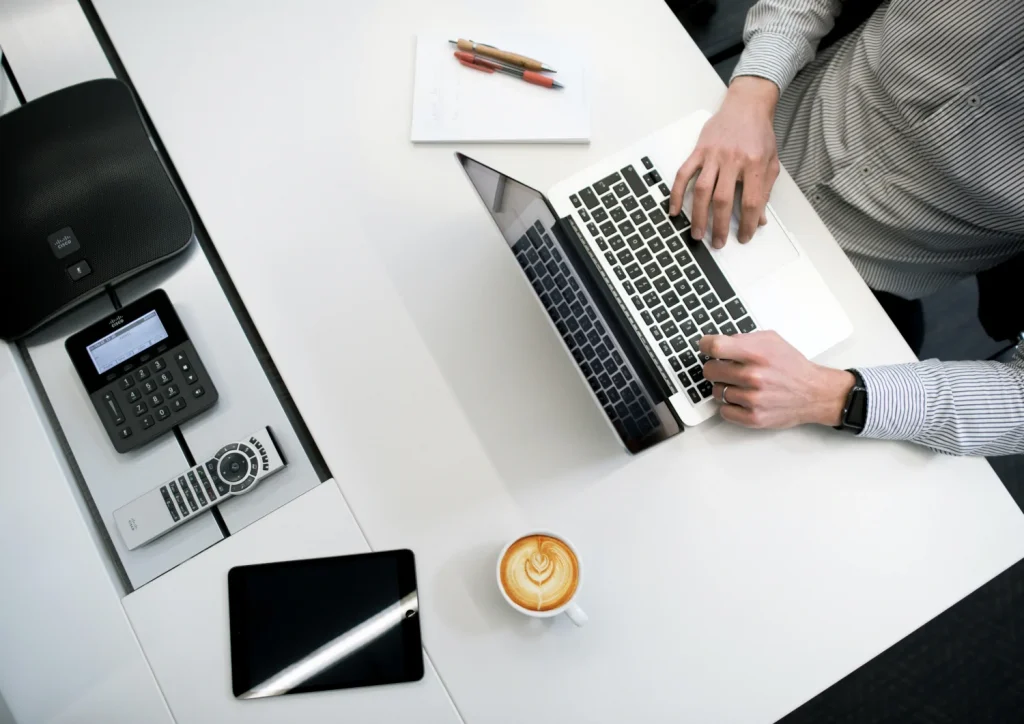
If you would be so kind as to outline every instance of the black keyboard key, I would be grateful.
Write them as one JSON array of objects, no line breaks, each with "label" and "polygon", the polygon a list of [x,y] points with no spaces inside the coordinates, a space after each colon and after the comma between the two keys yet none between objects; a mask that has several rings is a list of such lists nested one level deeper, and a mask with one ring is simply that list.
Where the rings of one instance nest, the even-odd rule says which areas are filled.
[{"label": "black keyboard key", "polygon": [[630,165],[621,169],[623,177],[629,185],[633,192],[637,197],[641,197],[647,193],[647,188],[634,168]]},{"label": "black keyboard key", "polygon": [[681,231],[689,226],[690,226],[690,220],[686,217],[684,212],[680,211],[678,215],[670,217],[670,222],[677,231]]},{"label": "black keyboard key", "polygon": [[615,225],[611,221],[607,221],[600,226],[600,233],[606,236],[611,236],[617,233]]},{"label": "black keyboard key", "polygon": [[599,231],[596,225],[592,222],[587,224],[587,229],[590,234],[595,237],[599,235]]},{"label": "black keyboard key", "polygon": [[634,306],[638,311],[642,311],[644,308],[644,304],[640,296],[636,295],[631,298],[631,300]]},{"label": "black keyboard key", "polygon": [[683,303],[686,305],[687,309],[691,311],[697,308],[700,304],[699,300],[695,294],[691,294],[683,298]]},{"label": "black keyboard key", "polygon": [[658,225],[662,224],[665,220],[665,216],[660,209],[656,209],[650,212],[649,217],[652,224]]},{"label": "black keyboard key", "polygon": [[666,292],[670,289],[670,282],[666,277],[662,276],[654,280],[653,284],[655,289],[660,293],[664,294]]},{"label": "black keyboard key", "polygon": [[627,220],[617,226],[619,230],[623,235],[628,235],[632,234],[636,230],[632,223]]},{"label": "black keyboard key", "polygon": [[661,236],[666,239],[674,236],[675,230],[667,223],[663,223],[658,226],[658,231]]},{"label": "black keyboard key", "polygon": [[683,250],[676,254],[675,258],[678,264],[682,267],[684,267],[691,263],[692,259],[691,255],[687,251]]},{"label": "black keyboard key", "polygon": [[590,216],[585,209],[581,209],[580,208],[579,213],[580,218],[584,221],[590,221]]},{"label": "black keyboard key", "polygon": [[[583,333],[587,333],[591,331],[593,326],[593,323],[589,317],[584,316],[579,319]],[[584,342],[580,344],[585,344]]]},{"label": "black keyboard key", "polygon": [[702,297],[701,300],[705,307],[710,310],[717,306],[720,303],[713,293],[709,293]]},{"label": "black keyboard key", "polygon": [[632,252],[628,249],[623,249],[618,252],[616,256],[620,263],[624,265],[628,264],[634,260]]},{"label": "black keyboard key", "polygon": [[617,260],[614,254],[610,251],[605,253],[605,258],[609,265],[614,265]]},{"label": "black keyboard key", "polygon": [[557,264],[553,260],[546,263],[545,267],[552,277],[557,276],[559,271]]},{"label": "black keyboard key", "polygon": [[599,207],[593,211],[593,218],[595,222],[600,224],[605,221],[608,217],[608,213],[603,209]]},{"label": "black keyboard key", "polygon": [[589,188],[587,188],[580,191],[579,195],[586,207],[591,210],[598,206],[599,201],[594,191]]},{"label": "black keyboard key", "polygon": [[685,232],[683,236],[688,248],[695,258],[719,298],[723,300],[733,299],[735,292],[720,270],[703,242],[693,240],[689,232]]},{"label": "black keyboard key", "polygon": [[672,265],[666,269],[666,275],[670,281],[675,282],[681,279],[683,275],[678,266]]},{"label": "black keyboard key", "polygon": [[679,357],[681,362],[684,367],[689,368],[697,363],[697,358],[694,353],[688,350],[683,351]]},{"label": "black keyboard key", "polygon": [[643,179],[648,186],[652,186],[660,182],[661,180],[660,174],[655,170],[653,170],[643,176]]},{"label": "black keyboard key", "polygon": [[708,322],[709,318],[707,311],[701,308],[699,308],[693,311],[693,319],[696,324],[702,325]]},{"label": "black keyboard key", "polygon": [[579,291],[579,283],[574,277],[570,277],[569,282],[571,289],[575,291]]},{"label": "black keyboard key", "polygon": [[683,352],[686,348],[686,342],[682,336],[676,336],[669,341],[673,349],[677,352]]},{"label": "black keyboard key", "polygon": [[[679,332],[677,325],[671,320],[661,325],[661,328],[664,334],[669,337],[675,336]],[[667,318],[667,311],[666,316]]]},{"label": "black keyboard key", "polygon": [[632,295],[636,292],[631,282],[627,280],[623,282],[623,288],[627,294]]},{"label": "black keyboard key", "polygon": [[663,301],[667,308],[671,308],[679,304],[679,298],[674,292],[670,291],[664,294]]},{"label": "black keyboard key", "polygon": [[649,169],[653,169],[653,164],[649,158],[649,157],[644,156],[641,160],[645,168]]},{"label": "black keyboard key", "polygon": [[[572,317],[568,317],[565,321],[567,328],[570,332],[574,332],[578,330],[580,326],[579,321]],[[570,342],[572,339],[570,335],[568,338]]]},{"label": "black keyboard key", "polygon": [[720,325],[720,330],[721,334],[731,336],[737,334],[737,330],[734,325],[730,321]]},{"label": "black keyboard key", "polygon": [[[671,365],[674,371],[678,372],[682,370],[682,365],[677,357],[671,356],[669,359]],[[666,352],[666,356],[670,354],[670,352]],[[664,352],[664,346],[663,349]]]},{"label": "black keyboard key", "polygon": [[644,271],[647,276],[652,279],[660,275],[661,271],[660,267],[656,263],[652,262],[644,266]]},{"label": "black keyboard key", "polygon": [[649,281],[645,278],[640,278],[635,281],[635,285],[638,292],[642,294],[648,292],[652,287]]},{"label": "black keyboard key", "polygon": [[643,247],[643,242],[638,235],[630,236],[626,241],[632,250],[636,251]]},{"label": "black keyboard key", "polygon": [[634,197],[628,196],[623,199],[622,204],[625,209],[629,212],[633,212],[638,206],[638,204]]},{"label": "black keyboard key", "polygon": [[688,342],[690,346],[694,352],[699,352],[699,344],[701,337],[700,335],[689,338]]},{"label": "black keyboard key", "polygon": [[618,223],[623,222],[626,218],[626,213],[624,209],[620,207],[618,207],[611,210],[610,216],[613,222]]},{"label": "black keyboard key", "polygon": [[620,182],[613,187],[614,192],[617,197],[621,198],[629,194],[629,189],[625,183]]},{"label": "black keyboard key", "polygon": [[690,281],[694,281],[700,277],[700,271],[696,265],[691,264],[684,269],[684,272],[686,276]]},{"label": "black keyboard key", "polygon": [[618,205],[618,201],[613,193],[608,193],[601,197],[602,204],[609,210]]},{"label": "black keyboard key", "polygon": [[[661,323],[669,319],[669,311],[663,306],[660,305],[652,309],[652,315],[656,321],[656,322]],[[665,332],[671,336],[675,333]]]},{"label": "black keyboard key", "polygon": [[672,256],[667,252],[663,251],[655,257],[659,263],[663,267],[667,267],[672,264]]},{"label": "black keyboard key", "polygon": [[626,276],[624,270],[619,266],[615,266],[613,269],[616,277],[621,281],[626,281]]},{"label": "black keyboard key", "polygon": [[581,206],[581,201],[577,195],[574,194],[570,196],[570,199],[573,205],[577,208]]},{"label": "black keyboard key", "polygon": [[747,315],[747,312],[739,297],[725,304],[725,306],[733,320],[737,320]]},{"label": "black keyboard key", "polygon": [[668,197],[670,194],[670,189],[666,184],[662,183],[658,187],[664,197]]},{"label": "black keyboard key", "polygon": [[705,380],[699,384],[697,388],[701,395],[705,399],[711,397],[712,393],[712,382]]},{"label": "black keyboard key", "polygon": [[[684,246],[681,240],[676,236],[671,236],[666,239],[666,243],[669,249],[674,253],[678,252],[684,249]],[[686,262],[682,263],[685,264]]]},{"label": "black keyboard key", "polygon": [[636,257],[638,262],[643,265],[650,263],[653,258],[653,256],[649,250],[642,247],[637,253]]},{"label": "black keyboard key", "polygon": [[653,227],[649,224],[644,224],[639,227],[640,234],[644,239],[649,239],[655,235],[655,231]]},{"label": "black keyboard key", "polygon": [[603,180],[593,183],[593,188],[596,194],[601,196],[607,193],[609,189],[609,184]]},{"label": "black keyboard key", "polygon": [[629,265],[625,270],[630,279],[636,280],[643,275],[643,271],[638,264],[634,263]]},{"label": "black keyboard key", "polygon": [[716,323],[720,325],[728,321],[729,319],[728,315],[724,308],[718,307],[711,312],[711,317]]},{"label": "black keyboard key", "polygon": [[648,311],[641,311],[641,317],[645,324],[649,326],[653,324],[653,319]]},{"label": "black keyboard key", "polygon": [[689,375],[694,384],[696,384],[704,380],[703,369],[699,364],[687,370]]},{"label": "black keyboard key", "polygon": [[662,340],[662,334],[659,328],[653,325],[650,329],[651,333],[655,340]]},{"label": "black keyboard key", "polygon": [[694,404],[701,402],[701,397],[698,391],[694,388],[689,388],[687,391],[690,398]]},{"label": "black keyboard key", "polygon": [[656,207],[657,203],[651,195],[646,195],[641,198],[640,203],[645,210],[650,211]]},{"label": "black keyboard key", "polygon": [[637,209],[632,211],[629,215],[630,219],[634,224],[638,225],[642,224],[646,222],[646,216],[642,210]]},{"label": "black keyboard key", "polygon": [[[672,355],[672,350],[668,342],[664,340],[658,343],[663,353],[668,357]],[[675,358],[670,358],[670,362],[675,362]]]},{"label": "black keyboard key", "polygon": [[659,238],[654,238],[649,241],[649,248],[655,253],[661,252],[664,248],[664,242]]},{"label": "black keyboard key", "polygon": [[755,331],[756,327],[755,323],[748,317],[738,321],[736,324],[738,328],[741,333],[749,333]]},{"label": "black keyboard key", "polygon": [[704,335],[713,335],[718,333],[718,331],[714,324],[709,322],[701,327],[701,330]]},{"label": "black keyboard key", "polygon": [[697,327],[695,323],[692,319],[687,319],[681,324],[681,328],[682,332],[685,336],[689,337],[697,333]]},{"label": "black keyboard key", "polygon": [[704,295],[710,292],[710,287],[708,283],[705,279],[701,278],[694,282],[694,291],[699,295]]},{"label": "black keyboard key", "polygon": [[652,291],[645,295],[643,299],[646,305],[652,308],[660,305],[660,298],[657,293]]},{"label": "black keyboard key", "polygon": [[575,317],[580,317],[583,313],[583,308],[579,302],[570,305],[570,309],[572,313]]},{"label": "black keyboard key", "polygon": [[687,319],[689,315],[685,309],[682,305],[678,305],[671,309],[671,314],[673,318],[678,322],[682,322]]},{"label": "black keyboard key", "polygon": [[621,236],[616,235],[609,238],[607,243],[608,243],[612,250],[617,252],[625,247],[625,243]]},{"label": "black keyboard key", "polygon": [[621,181],[622,179],[618,172],[614,172],[601,180],[607,187],[610,187],[617,183]]}]

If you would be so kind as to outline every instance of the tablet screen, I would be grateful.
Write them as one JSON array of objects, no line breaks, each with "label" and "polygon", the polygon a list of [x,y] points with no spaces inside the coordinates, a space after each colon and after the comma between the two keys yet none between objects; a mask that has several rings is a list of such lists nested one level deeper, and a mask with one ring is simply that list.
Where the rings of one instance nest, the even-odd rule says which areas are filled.
[{"label": "tablet screen", "polygon": [[424,676],[413,552],[406,550],[386,552],[235,567],[228,574],[233,692],[237,698],[252,698],[419,680]]}]

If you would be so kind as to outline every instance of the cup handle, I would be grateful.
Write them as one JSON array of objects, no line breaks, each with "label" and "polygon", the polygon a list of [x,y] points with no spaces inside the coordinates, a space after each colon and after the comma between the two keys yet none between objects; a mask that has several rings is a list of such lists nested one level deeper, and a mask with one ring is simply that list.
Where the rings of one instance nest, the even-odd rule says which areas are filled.
[{"label": "cup handle", "polygon": [[589,620],[589,618],[585,612],[575,603],[570,603],[568,607],[564,610],[566,614],[577,627],[583,627]]}]

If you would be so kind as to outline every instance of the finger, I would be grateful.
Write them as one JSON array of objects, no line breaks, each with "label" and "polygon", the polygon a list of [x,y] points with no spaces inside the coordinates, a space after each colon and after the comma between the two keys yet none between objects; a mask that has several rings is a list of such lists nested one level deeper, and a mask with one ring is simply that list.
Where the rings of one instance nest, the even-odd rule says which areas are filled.
[{"label": "finger", "polygon": [[761,226],[767,225],[767,212],[765,208],[769,200],[771,191],[781,171],[781,164],[776,156],[770,163],[768,169],[768,174],[763,185],[764,195],[764,203],[761,207],[761,212],[758,224]]},{"label": "finger", "polygon": [[712,359],[705,363],[703,369],[703,373],[705,378],[714,383],[718,382],[730,385],[744,386],[743,364],[727,360]]},{"label": "finger", "polygon": [[699,345],[701,352],[710,357],[721,360],[732,360],[738,362],[752,362],[760,360],[757,350],[756,332],[751,334],[739,335],[706,335],[701,338]]},{"label": "finger", "polygon": [[709,208],[715,187],[716,179],[718,175],[718,166],[713,162],[706,162],[701,171],[694,186],[694,195],[691,224],[691,233],[693,238],[699,240],[703,239],[707,225],[709,213]]},{"label": "finger", "polygon": [[[721,416],[728,421],[746,427],[755,427],[755,419],[754,412],[748,408],[737,405],[728,404],[720,406],[719,411]],[[730,400],[732,391],[730,388],[729,392]]]},{"label": "finger", "polygon": [[[751,409],[753,406],[749,391],[741,387],[716,383],[713,387],[712,396],[716,399],[728,405],[738,406]],[[728,387],[725,399],[723,399],[723,391]]]},{"label": "finger", "polygon": [[691,179],[701,168],[703,161],[703,154],[700,150],[695,150],[679,169],[676,175],[670,196],[669,215],[674,216],[679,214],[682,208],[682,203],[686,187]]},{"label": "finger", "polygon": [[712,245],[715,249],[724,247],[729,232],[737,181],[737,173],[735,169],[728,167],[724,167],[720,169],[712,198],[713,216],[713,234]]},{"label": "finger", "polygon": [[759,226],[765,226],[767,223],[767,216],[765,211],[762,211],[758,223]]},{"label": "finger", "polygon": [[755,178],[748,180],[745,176],[742,188],[740,223],[737,236],[740,243],[747,243],[752,237],[757,227],[759,219],[764,216],[764,208],[766,201],[766,196],[761,185],[761,179]]}]

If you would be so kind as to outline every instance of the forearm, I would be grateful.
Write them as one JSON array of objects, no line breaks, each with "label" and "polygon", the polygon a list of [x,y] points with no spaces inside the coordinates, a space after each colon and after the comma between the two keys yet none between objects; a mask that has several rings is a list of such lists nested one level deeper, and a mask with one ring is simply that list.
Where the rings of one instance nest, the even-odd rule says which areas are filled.
[{"label": "forearm", "polygon": [[867,419],[862,437],[911,441],[945,453],[964,455],[998,455],[1024,452],[1024,364],[1019,356],[1010,364],[994,362],[942,362],[931,360],[917,363],[858,369],[868,391]]},{"label": "forearm", "polygon": [[745,48],[733,75],[734,79],[740,76],[755,76],[772,81],[782,92],[801,68],[813,59],[819,42],[832,28],[842,6],[842,0],[759,0],[748,13],[743,36]]}]

